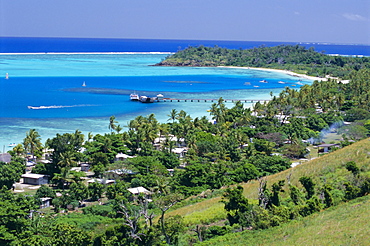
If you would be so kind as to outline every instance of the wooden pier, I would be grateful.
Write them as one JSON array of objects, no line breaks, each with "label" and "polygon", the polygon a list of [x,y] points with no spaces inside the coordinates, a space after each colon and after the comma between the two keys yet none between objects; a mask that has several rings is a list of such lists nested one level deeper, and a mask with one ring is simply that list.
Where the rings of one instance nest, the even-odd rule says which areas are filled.
[{"label": "wooden pier", "polygon": [[[159,102],[218,102],[219,99],[189,99],[171,98],[163,98],[163,99],[156,101]],[[261,99],[223,99],[224,102],[237,102],[239,101],[243,103],[254,103],[258,102],[262,103],[270,101],[271,100]]]}]

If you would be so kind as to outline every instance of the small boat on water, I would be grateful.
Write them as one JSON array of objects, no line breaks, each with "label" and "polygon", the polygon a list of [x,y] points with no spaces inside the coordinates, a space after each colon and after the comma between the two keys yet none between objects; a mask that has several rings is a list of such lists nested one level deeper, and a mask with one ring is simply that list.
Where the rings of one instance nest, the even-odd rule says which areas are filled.
[{"label": "small boat on water", "polygon": [[130,94],[130,100],[134,101],[138,101],[140,99],[138,94],[134,93]]},{"label": "small boat on water", "polygon": [[52,106],[28,106],[28,109],[54,109],[61,108],[70,107],[74,107],[72,106],[60,106],[54,105]]},{"label": "small boat on water", "polygon": [[16,145],[16,143],[9,143],[8,147],[15,147]]},{"label": "small boat on water", "polygon": [[265,83],[269,83],[265,80],[262,80],[258,82]]},{"label": "small boat on water", "polygon": [[87,87],[86,86],[85,80],[82,85],[83,87]]},{"label": "small boat on water", "polygon": [[296,84],[301,85],[305,85],[301,82],[297,82]]},{"label": "small boat on water", "polygon": [[282,81],[278,81],[278,83],[283,84],[284,84],[286,83]]},{"label": "small boat on water", "polygon": [[9,74],[7,73],[6,72],[5,79],[8,79],[9,78]]}]

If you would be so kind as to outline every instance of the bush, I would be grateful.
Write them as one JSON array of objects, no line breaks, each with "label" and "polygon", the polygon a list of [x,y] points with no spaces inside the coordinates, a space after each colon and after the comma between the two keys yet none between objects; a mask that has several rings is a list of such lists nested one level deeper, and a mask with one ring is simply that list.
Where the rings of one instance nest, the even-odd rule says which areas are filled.
[{"label": "bush", "polygon": [[92,205],[94,206],[90,206],[83,208],[83,213],[85,214],[96,215],[105,216],[105,217],[109,215],[109,213],[113,210],[111,206],[103,205]]},{"label": "bush", "polygon": [[370,119],[370,112],[364,109],[358,108],[353,108],[351,109],[346,111],[345,113],[344,120],[346,121],[353,122],[357,120],[363,120]]}]

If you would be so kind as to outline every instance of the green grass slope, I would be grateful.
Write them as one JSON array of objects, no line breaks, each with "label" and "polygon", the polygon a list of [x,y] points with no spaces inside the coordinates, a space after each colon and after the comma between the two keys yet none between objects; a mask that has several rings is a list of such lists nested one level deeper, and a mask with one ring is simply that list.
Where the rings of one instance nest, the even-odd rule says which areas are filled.
[{"label": "green grass slope", "polygon": [[351,201],[329,209],[325,211],[311,215],[311,216],[276,227],[261,231],[246,231],[239,233],[235,233],[212,239],[208,241],[196,244],[204,246],[209,245],[215,246],[222,245],[274,245],[278,246],[295,245],[369,245],[370,239],[370,231],[369,227],[370,215],[370,196],[368,195]]},{"label": "green grass slope", "polygon": [[[345,182],[350,176],[352,174],[345,169],[345,164],[350,161],[355,161],[358,167],[365,173],[370,173],[370,139],[365,139],[344,148],[304,163],[279,173],[266,177],[268,186],[270,186],[275,182],[282,179],[286,180],[289,175],[290,179],[290,183],[298,187],[302,187],[298,181],[301,176],[311,176],[315,183],[324,180],[329,183],[335,179],[335,181],[342,180]],[[190,225],[207,224],[221,220],[226,218],[226,214],[223,203],[221,203],[221,197],[215,197],[194,204],[178,208],[178,209],[170,211],[166,216],[175,215],[179,215],[183,216],[186,224]],[[241,185],[244,187],[244,195],[252,202],[256,200],[258,195],[258,189],[259,183],[255,180]]]}]

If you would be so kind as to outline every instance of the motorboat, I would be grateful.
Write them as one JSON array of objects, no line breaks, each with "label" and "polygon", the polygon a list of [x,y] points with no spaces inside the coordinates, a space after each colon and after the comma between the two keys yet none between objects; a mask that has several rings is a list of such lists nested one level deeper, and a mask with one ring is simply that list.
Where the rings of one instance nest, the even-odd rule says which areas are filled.
[{"label": "motorboat", "polygon": [[130,100],[134,101],[138,101],[140,99],[138,94],[134,93],[130,94]]}]

